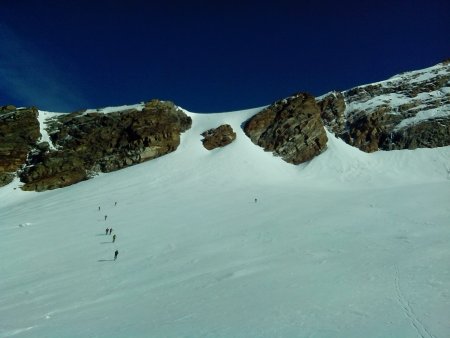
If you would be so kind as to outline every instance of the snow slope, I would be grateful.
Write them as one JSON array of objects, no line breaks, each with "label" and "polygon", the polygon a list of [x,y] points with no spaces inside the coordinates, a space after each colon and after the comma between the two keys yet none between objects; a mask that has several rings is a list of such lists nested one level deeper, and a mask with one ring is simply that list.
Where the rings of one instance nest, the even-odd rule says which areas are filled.
[{"label": "snow slope", "polygon": [[[193,119],[193,127],[183,135],[179,150],[166,156],[62,189],[40,193],[20,191],[17,181],[0,189],[0,337],[450,337],[450,245],[450,147],[366,154],[329,135],[328,150],[307,164],[293,166],[252,144],[239,126],[260,109],[228,113],[210,114],[188,113]],[[237,133],[237,140],[227,147],[209,152],[202,147],[200,132],[227,122]],[[117,235],[115,244],[105,233],[105,227],[112,227]],[[112,260],[115,249],[120,251],[117,261]]]}]

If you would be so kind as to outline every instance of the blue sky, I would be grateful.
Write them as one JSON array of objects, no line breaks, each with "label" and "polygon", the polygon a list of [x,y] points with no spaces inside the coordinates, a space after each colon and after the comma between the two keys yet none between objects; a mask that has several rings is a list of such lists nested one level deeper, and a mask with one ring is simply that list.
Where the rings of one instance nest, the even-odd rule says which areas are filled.
[{"label": "blue sky", "polygon": [[199,112],[220,112],[262,106],[300,91],[319,95],[334,89],[341,90],[384,79],[400,72],[428,67],[450,57],[450,2],[445,0],[364,2],[358,1],[269,1],[265,4],[249,1],[163,1],[92,1],[0,0],[0,105],[34,106],[51,111],[69,111],[115,105],[131,104],[156,98],[172,101],[189,110]]}]

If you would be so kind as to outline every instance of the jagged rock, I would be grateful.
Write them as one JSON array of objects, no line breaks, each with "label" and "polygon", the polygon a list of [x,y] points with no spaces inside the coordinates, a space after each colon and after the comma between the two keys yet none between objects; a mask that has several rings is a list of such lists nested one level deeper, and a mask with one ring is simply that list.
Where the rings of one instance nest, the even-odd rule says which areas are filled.
[{"label": "jagged rock", "polygon": [[86,179],[98,172],[109,172],[158,157],[176,150],[180,142],[180,133],[190,128],[192,122],[190,118],[179,109],[172,102],[153,100],[146,103],[142,111],[135,109],[124,110],[105,114],[100,112],[79,112],[60,116],[48,122],[47,129],[54,147],[58,150],[51,150],[44,144],[39,145],[29,156],[27,165],[21,173],[20,178],[25,183],[22,189],[39,191],[67,186]]},{"label": "jagged rock", "polygon": [[39,120],[37,119],[38,111],[35,107],[18,109],[11,105],[9,106],[0,107],[0,186],[10,183],[14,176],[16,171],[22,167],[26,160],[29,152],[35,145],[40,136]]},{"label": "jagged rock", "polygon": [[286,99],[276,102],[247,121],[244,127],[244,131],[250,138],[252,142],[262,147],[267,151],[271,151],[274,155],[281,156],[287,163],[298,164],[310,160],[319,154],[326,148],[327,138],[326,133],[320,115],[320,111],[313,96],[304,93],[300,93]]},{"label": "jagged rock", "polygon": [[20,176],[22,182],[25,183],[22,187],[23,190],[43,191],[68,186],[79,182],[89,178],[89,174],[86,169],[83,159],[74,152],[69,150],[50,152],[45,154],[39,153],[38,155],[34,155],[33,158],[37,163],[34,165],[28,166]]},{"label": "jagged rock", "polygon": [[347,118],[347,123],[346,130],[339,135],[344,141],[366,152],[373,152],[379,150],[380,144],[386,139],[390,132],[390,128],[401,120],[399,117],[391,114],[386,113],[390,111],[390,107],[383,105],[378,107],[369,115],[362,113],[356,115],[352,115]]},{"label": "jagged rock", "polygon": [[3,112],[9,112],[17,110],[17,108],[13,105],[6,105],[8,106],[4,106],[0,107],[0,111]]},{"label": "jagged rock", "polygon": [[420,123],[411,125],[407,128],[401,128],[393,131],[390,135],[381,141],[380,148],[386,150],[414,149],[419,148],[432,148],[450,145],[450,116],[423,121]]},{"label": "jagged rock", "polygon": [[400,74],[380,83],[361,86],[342,92],[346,107],[343,115],[345,123],[344,127],[333,118],[334,114],[329,112],[329,99],[333,103],[332,93],[319,102],[322,109],[322,116],[326,125],[335,133],[349,144],[367,152],[396,149],[414,149],[420,147],[450,146],[450,65],[447,61],[435,66],[421,70]]},{"label": "jagged rock", "polygon": [[3,186],[4,186],[10,183],[14,180],[15,174],[13,173],[0,173],[0,187]]},{"label": "jagged rock", "polygon": [[50,147],[50,144],[47,142],[41,142],[36,145],[36,149],[41,152],[44,152],[49,151]]},{"label": "jagged rock", "polygon": [[321,112],[321,117],[325,126],[329,128],[330,131],[336,134],[339,134],[343,132],[345,125],[345,121],[344,112],[346,107],[343,94],[339,92],[333,92],[317,101],[317,103]]},{"label": "jagged rock", "polygon": [[219,147],[223,147],[233,142],[236,138],[236,134],[233,130],[231,126],[226,124],[218,127],[219,128],[211,129],[206,131],[201,134],[204,138],[202,141],[203,145],[207,150],[211,150]]}]

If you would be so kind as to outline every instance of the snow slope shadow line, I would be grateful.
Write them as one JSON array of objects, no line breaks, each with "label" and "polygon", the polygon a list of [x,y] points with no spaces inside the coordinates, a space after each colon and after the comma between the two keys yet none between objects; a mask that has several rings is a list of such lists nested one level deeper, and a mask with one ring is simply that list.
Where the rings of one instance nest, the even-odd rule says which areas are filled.
[{"label": "snow slope shadow line", "polygon": [[425,326],[420,320],[413,310],[408,300],[404,296],[400,286],[399,277],[399,270],[397,265],[395,265],[395,274],[394,279],[395,289],[397,301],[405,315],[409,321],[411,325],[416,331],[421,338],[437,338],[429,332]]},{"label": "snow slope shadow line", "polygon": [[105,262],[110,261],[114,261],[114,259],[101,259],[97,261],[100,262]]}]

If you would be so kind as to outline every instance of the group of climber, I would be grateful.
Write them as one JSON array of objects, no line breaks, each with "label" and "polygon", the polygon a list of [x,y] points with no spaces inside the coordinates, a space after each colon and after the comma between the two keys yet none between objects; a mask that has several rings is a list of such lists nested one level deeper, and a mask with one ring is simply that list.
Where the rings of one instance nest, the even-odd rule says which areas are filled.
[{"label": "group of climber", "polygon": [[[105,231],[105,235],[111,235],[114,229],[107,227]],[[114,261],[116,260],[119,253],[120,252],[116,249],[114,253]],[[112,243],[115,243],[116,239],[116,234],[113,234],[112,239]],[[105,222],[106,221],[108,216],[106,214],[104,217]],[[99,212],[101,209],[100,205],[98,208]],[[117,206],[117,202],[115,202],[114,206]]]}]

